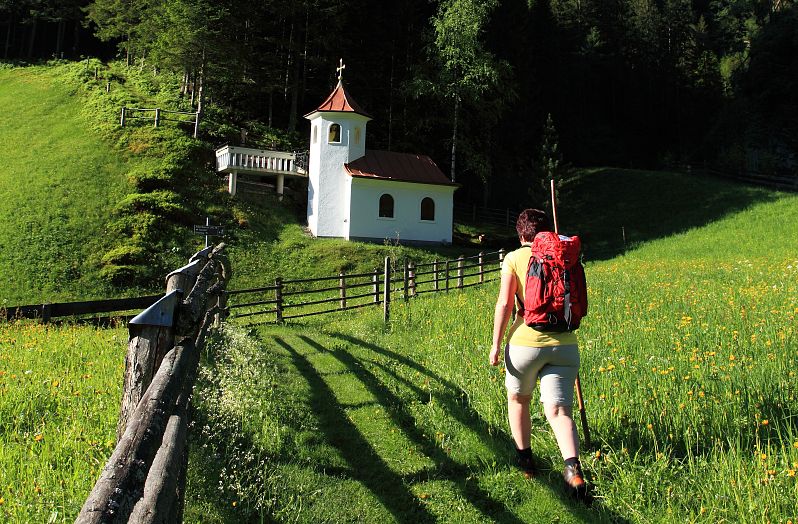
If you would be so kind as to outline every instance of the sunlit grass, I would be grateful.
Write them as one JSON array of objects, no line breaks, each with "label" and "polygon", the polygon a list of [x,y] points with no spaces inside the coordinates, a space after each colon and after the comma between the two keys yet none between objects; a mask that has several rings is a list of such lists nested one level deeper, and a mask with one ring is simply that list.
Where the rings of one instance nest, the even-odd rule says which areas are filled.
[{"label": "sunlit grass", "polygon": [[100,255],[104,254],[113,207],[125,188],[126,163],[82,116],[83,102],[64,81],[46,67],[0,69],[0,158],[4,159],[0,173],[0,307],[51,301],[101,297],[108,291],[97,275]]},{"label": "sunlit grass", "polygon": [[126,330],[69,326],[57,327],[23,323],[8,324],[0,321],[0,522],[73,522],[115,444],[116,421],[118,417],[126,339]]},{"label": "sunlit grass", "polygon": [[[219,402],[202,409],[206,415],[228,411],[228,420],[210,424],[206,442],[226,442],[228,427],[234,427],[234,453],[222,444],[217,456],[225,464],[218,493],[224,499],[279,521],[323,518],[313,509],[328,504],[328,515],[358,515],[360,501],[345,506],[326,496],[330,492],[361,493],[354,500],[377,493],[380,507],[391,510],[390,497],[358,477],[360,459],[341,450],[354,441],[342,440],[335,427],[354,436],[362,453],[372,450],[384,461],[373,466],[375,475],[401,474],[408,490],[395,494],[424,520],[444,519],[457,507],[464,521],[484,521],[486,499],[494,520],[542,521],[556,508],[592,522],[618,518],[638,522],[795,522],[795,501],[798,496],[798,437],[796,403],[798,279],[798,197],[774,194],[770,203],[757,204],[707,226],[646,244],[614,260],[587,263],[591,308],[581,330],[582,380],[594,445],[582,451],[582,459],[594,484],[598,502],[587,513],[563,499],[548,498],[559,490],[561,460],[548,427],[537,409],[533,411],[533,449],[544,470],[538,481],[519,483],[512,470],[502,370],[487,365],[496,286],[393,302],[391,327],[383,328],[380,310],[364,310],[250,333],[249,344],[257,348],[258,372],[244,366],[214,368]],[[325,406],[347,415],[332,425],[319,410]],[[333,393],[331,402],[312,401],[321,386]],[[461,475],[480,487],[475,493],[456,485]],[[494,482],[514,495],[503,498]],[[337,472],[334,479],[323,473],[329,469]]]}]

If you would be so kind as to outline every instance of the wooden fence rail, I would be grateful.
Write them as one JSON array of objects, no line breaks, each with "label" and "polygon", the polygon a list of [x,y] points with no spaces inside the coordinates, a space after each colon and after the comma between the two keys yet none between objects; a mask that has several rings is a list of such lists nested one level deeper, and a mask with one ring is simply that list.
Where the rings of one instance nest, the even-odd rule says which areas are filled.
[{"label": "wooden fence rail", "polygon": [[[123,128],[130,120],[146,120],[154,122],[154,127],[158,127],[162,122],[167,121],[179,123],[188,123],[193,125],[193,137],[196,138],[198,134],[200,115],[199,111],[195,111],[191,112],[167,110],[159,108],[134,108],[123,106],[121,109],[120,124]],[[193,117],[189,119],[179,118],[181,115]],[[170,115],[176,115],[178,118],[171,118]],[[149,116],[145,113],[153,113]]]},{"label": "wooden fence rail", "polygon": [[514,227],[516,218],[522,209],[498,208],[491,208],[482,206],[463,204],[455,204],[453,210],[455,219],[466,222],[488,224],[496,226],[504,226],[510,228]]},{"label": "wooden fence rail", "polygon": [[117,445],[75,522],[81,524],[106,522],[121,523],[181,522],[182,516],[187,464],[186,436],[189,424],[189,401],[196,378],[200,352],[209,329],[220,317],[225,305],[224,287],[229,278],[229,267],[222,253],[224,244],[198,252],[189,264],[167,276],[167,294],[131,321],[129,326],[130,334],[125,371],[125,382],[119,420]]},{"label": "wooden fence rail", "polygon": [[104,313],[121,313],[134,310],[140,310],[149,307],[159,299],[160,295],[129,298],[57,303],[49,303],[38,305],[30,305],[14,306],[6,308],[0,308],[0,319],[4,316],[7,321],[25,318],[30,319],[40,319],[45,323],[49,322],[54,318],[93,315]]},{"label": "wooden fence rail", "polygon": [[376,269],[372,272],[350,274],[342,273],[332,276],[303,279],[289,279],[277,278],[274,285],[248,289],[231,290],[225,293],[231,303],[226,307],[232,318],[259,317],[266,316],[272,318],[268,321],[280,323],[285,320],[324,314],[383,304],[384,316],[387,322],[390,314],[389,306],[392,295],[401,297],[405,300],[420,294],[466,288],[498,279],[485,277],[499,271],[505,252],[503,250],[450,260],[416,264],[410,260],[398,265],[386,257],[383,271]]}]

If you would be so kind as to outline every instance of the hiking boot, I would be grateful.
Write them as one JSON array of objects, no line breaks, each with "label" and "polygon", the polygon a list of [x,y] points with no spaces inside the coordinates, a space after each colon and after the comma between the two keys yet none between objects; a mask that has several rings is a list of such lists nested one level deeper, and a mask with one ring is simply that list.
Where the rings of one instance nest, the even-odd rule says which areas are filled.
[{"label": "hiking boot", "polygon": [[518,465],[526,479],[530,479],[535,476],[536,470],[532,457],[522,457],[518,456]]},{"label": "hiking boot", "polygon": [[569,494],[580,500],[587,500],[587,485],[585,481],[584,475],[579,464],[573,464],[571,465],[566,465],[563,473],[563,477]]}]

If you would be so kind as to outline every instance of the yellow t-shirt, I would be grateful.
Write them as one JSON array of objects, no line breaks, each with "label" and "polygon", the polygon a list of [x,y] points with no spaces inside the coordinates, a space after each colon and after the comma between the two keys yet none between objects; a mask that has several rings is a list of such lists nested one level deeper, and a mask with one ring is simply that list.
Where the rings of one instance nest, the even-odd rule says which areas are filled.
[{"label": "yellow t-shirt", "polygon": [[[516,345],[534,347],[545,347],[575,344],[579,343],[575,332],[540,332],[529,327],[525,324],[522,316],[517,315],[510,329],[507,341],[511,344]],[[526,274],[531,254],[531,250],[528,246],[524,246],[507,254],[504,258],[501,271],[502,275],[514,275],[517,283],[516,300],[516,308],[520,310],[521,301],[519,297],[523,297],[525,292]]]}]

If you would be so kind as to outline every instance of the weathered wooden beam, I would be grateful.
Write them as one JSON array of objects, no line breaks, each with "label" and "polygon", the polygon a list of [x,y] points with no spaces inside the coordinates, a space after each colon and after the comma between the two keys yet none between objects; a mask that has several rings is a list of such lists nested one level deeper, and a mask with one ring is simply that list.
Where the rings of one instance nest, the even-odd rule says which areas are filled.
[{"label": "weathered wooden beam", "polygon": [[177,399],[184,387],[184,378],[195,373],[200,358],[192,339],[188,338],[167,353],[151,384],[136,408],[125,431],[78,516],[75,524],[114,523],[128,522],[131,513],[144,492],[144,483],[152,462],[161,446],[167,423]]},{"label": "weathered wooden beam", "polygon": [[180,291],[175,290],[168,294],[130,321],[129,326],[129,341],[125,361],[125,370],[119,420],[117,426],[117,441],[119,441],[124,433],[130,416],[149,386],[165,355],[174,345],[174,321],[181,295]]}]

